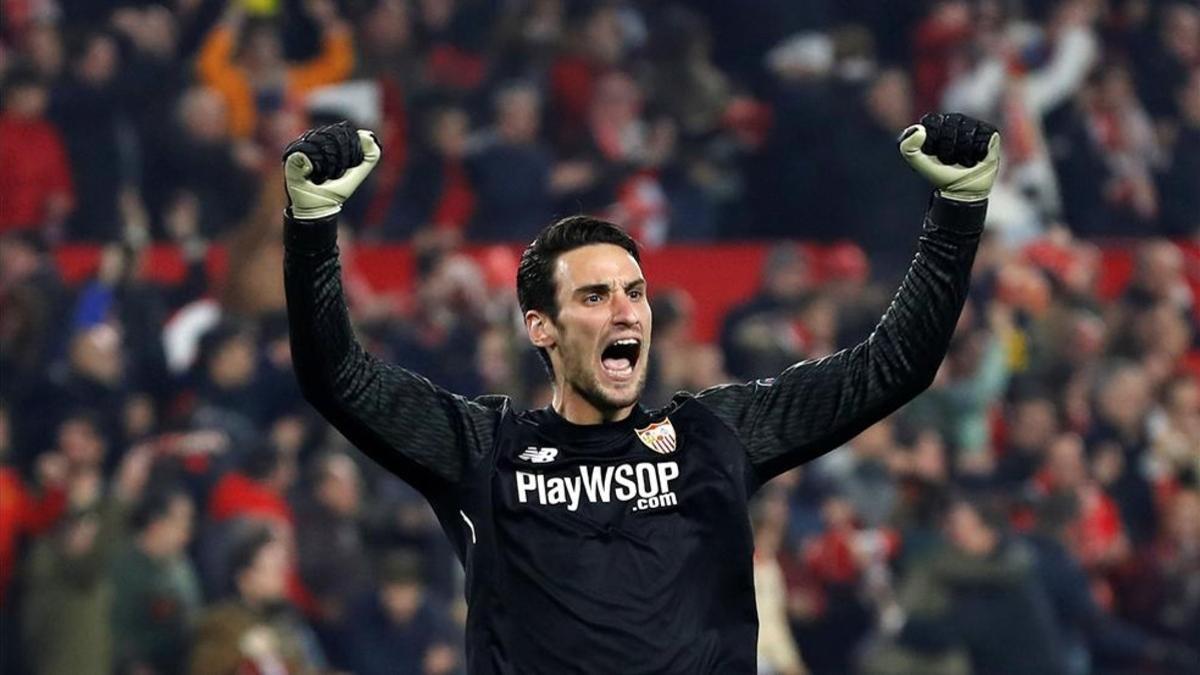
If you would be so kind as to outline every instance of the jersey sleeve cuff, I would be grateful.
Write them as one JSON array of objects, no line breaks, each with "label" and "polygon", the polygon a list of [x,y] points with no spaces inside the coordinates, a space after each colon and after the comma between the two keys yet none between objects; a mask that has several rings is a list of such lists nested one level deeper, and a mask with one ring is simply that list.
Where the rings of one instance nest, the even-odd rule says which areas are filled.
[{"label": "jersey sleeve cuff", "polygon": [[927,213],[927,219],[930,223],[938,228],[947,230],[966,235],[977,235],[982,233],[988,204],[987,200],[968,202],[957,201],[943,197],[935,193],[932,197]]},{"label": "jersey sleeve cuff", "polygon": [[322,218],[307,220],[294,218],[290,208],[285,210],[284,217],[284,243],[287,250],[295,252],[310,253],[315,253],[327,250],[336,244],[337,232],[337,216],[333,215]]}]

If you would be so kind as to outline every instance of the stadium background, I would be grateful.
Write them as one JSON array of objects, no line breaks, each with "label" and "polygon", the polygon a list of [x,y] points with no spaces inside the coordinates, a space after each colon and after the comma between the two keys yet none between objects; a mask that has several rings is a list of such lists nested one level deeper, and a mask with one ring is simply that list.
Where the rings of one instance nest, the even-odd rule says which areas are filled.
[{"label": "stadium background", "polygon": [[512,280],[520,247],[555,215],[590,211],[626,226],[644,245],[656,326],[648,402],[733,379],[753,379],[855,343],[869,334],[913,251],[929,189],[896,155],[894,136],[924,111],[959,110],[999,124],[1007,150],[967,308],[945,364],[930,391],[839,450],[772,482],[754,505],[763,673],[1010,673],[1022,651],[1053,654],[1065,673],[1200,673],[1200,108],[1200,10],[1196,3],[1145,0],[705,1],[429,0],[1,0],[0,11],[0,597],[3,673],[452,673],[462,671],[460,572],[429,511],[412,490],[365,461],[303,403],[292,380],[283,312],[280,148],[310,124],[344,117],[377,131],[385,150],[380,168],[347,207],[341,239],[350,307],[372,351],[463,395],[503,392],[532,407],[548,401],[547,382],[519,328]]}]

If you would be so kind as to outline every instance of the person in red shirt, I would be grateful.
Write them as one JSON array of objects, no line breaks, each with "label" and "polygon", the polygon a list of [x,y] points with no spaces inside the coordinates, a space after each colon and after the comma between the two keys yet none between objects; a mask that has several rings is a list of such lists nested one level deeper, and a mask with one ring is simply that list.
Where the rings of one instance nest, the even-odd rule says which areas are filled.
[{"label": "person in red shirt", "polygon": [[235,520],[256,521],[264,524],[288,547],[290,564],[288,569],[287,588],[289,599],[307,615],[314,616],[319,610],[315,597],[300,578],[295,543],[296,520],[291,506],[284,496],[297,477],[294,459],[269,446],[257,450],[247,457],[241,470],[227,473],[215,485],[208,499],[208,515],[213,523],[224,523]]},{"label": "person in red shirt", "polygon": [[0,111],[0,193],[5,196],[0,202],[0,236],[17,230],[52,229],[63,222],[72,209],[74,198],[70,169],[62,139],[57,129],[44,117],[48,102],[48,93],[44,84],[31,72],[16,71],[5,80]]},{"label": "person in red shirt", "polygon": [[21,537],[42,534],[55,524],[65,509],[67,501],[63,483],[65,476],[65,462],[59,453],[45,453],[38,463],[40,491],[30,491],[16,468],[7,463],[10,439],[7,408],[0,407],[0,609],[4,609],[6,594],[16,567]]}]

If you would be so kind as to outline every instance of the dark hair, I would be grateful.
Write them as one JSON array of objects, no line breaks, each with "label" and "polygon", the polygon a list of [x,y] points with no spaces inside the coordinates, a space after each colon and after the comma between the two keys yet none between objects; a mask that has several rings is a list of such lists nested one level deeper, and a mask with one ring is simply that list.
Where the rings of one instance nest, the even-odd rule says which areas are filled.
[{"label": "dark hair", "polygon": [[386,553],[378,562],[378,578],[381,585],[418,585],[423,583],[424,579],[422,556],[410,550],[398,549]]},{"label": "dark hair", "polygon": [[18,89],[35,87],[46,88],[47,84],[44,78],[39,75],[34,69],[23,63],[17,63],[1,81],[0,90],[5,96]]},{"label": "dark hair", "polygon": [[282,462],[281,452],[270,442],[261,440],[251,444],[252,446],[249,452],[245,454],[240,463],[240,468],[245,475],[255,481],[263,481],[269,478],[278,468]]},{"label": "dark hair", "polygon": [[92,431],[103,438],[105,437],[104,429],[105,429],[100,413],[94,409],[80,406],[72,408],[64,415],[58,418],[55,428],[56,433],[61,432],[64,427],[70,423],[82,423],[90,427]]},{"label": "dark hair", "polygon": [[1007,522],[1005,504],[1003,499],[1000,495],[987,493],[960,492],[951,496],[946,503],[946,517],[958,507],[965,507],[976,514],[985,527],[998,533],[1003,533],[1007,528]]},{"label": "dark hair", "polygon": [[172,504],[180,497],[191,499],[188,493],[179,486],[169,484],[165,486],[152,489],[139,501],[130,515],[130,524],[134,532],[140,533],[150,526],[164,517],[169,513]]},{"label": "dark hair", "polygon": [[245,571],[253,566],[262,549],[275,541],[275,537],[268,525],[255,521],[248,521],[233,533],[234,540],[230,548],[227,570],[232,589],[236,590],[238,577]]},{"label": "dark hair", "polygon": [[[636,242],[623,230],[613,223],[583,215],[575,215],[558,220],[544,229],[522,254],[517,275],[517,294],[522,314],[531,310],[543,312],[556,321],[559,312],[554,277],[554,267],[558,257],[563,253],[592,244],[613,244],[626,250],[640,264],[640,258]],[[539,353],[549,372],[553,373],[549,356],[545,349],[539,348]]]},{"label": "dark hair", "polygon": [[212,362],[228,344],[240,339],[248,339],[255,342],[257,348],[257,335],[255,331],[250,325],[234,320],[222,320],[203,333],[198,341],[196,358],[193,365],[196,373],[201,377],[206,377],[206,373]]},{"label": "dark hair", "polygon": [[[335,462],[344,458],[354,463],[354,459],[348,454],[339,450],[325,450],[311,458],[307,467],[307,476],[310,487],[315,490],[320,488],[333,474],[331,468]],[[355,469],[359,468],[355,462]]]}]

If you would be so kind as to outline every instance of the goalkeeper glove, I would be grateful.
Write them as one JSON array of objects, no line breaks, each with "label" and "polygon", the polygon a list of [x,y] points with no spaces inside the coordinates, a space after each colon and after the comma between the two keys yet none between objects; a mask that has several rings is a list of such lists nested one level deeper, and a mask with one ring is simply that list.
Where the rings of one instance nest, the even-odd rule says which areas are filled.
[{"label": "goalkeeper glove", "polygon": [[930,181],[943,198],[964,202],[980,201],[988,197],[998,171],[1000,155],[1000,135],[994,126],[961,114],[925,114],[919,123],[908,127],[899,138],[900,153],[913,169]]},{"label": "goalkeeper glove", "polygon": [[365,179],[380,159],[381,149],[373,133],[363,130],[354,131],[346,121],[310,130],[287,146],[284,152],[285,182],[292,216],[297,219],[306,220],[325,218],[339,213],[343,204]]}]

